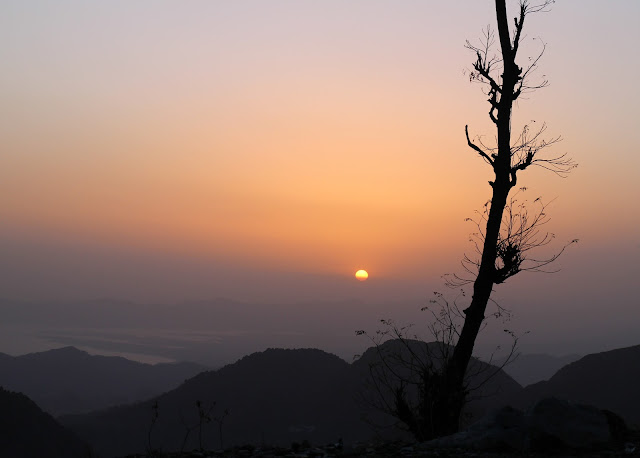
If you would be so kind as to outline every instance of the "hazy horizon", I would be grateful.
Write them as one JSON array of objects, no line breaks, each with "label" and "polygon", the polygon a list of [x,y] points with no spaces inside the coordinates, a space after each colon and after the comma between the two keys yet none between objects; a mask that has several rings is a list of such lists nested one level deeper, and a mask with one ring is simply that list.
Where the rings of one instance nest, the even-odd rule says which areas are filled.
[{"label": "hazy horizon", "polygon": [[[171,359],[179,355],[206,358],[207,348],[184,343],[210,329],[216,361],[229,361],[244,352],[274,346],[313,345],[347,358],[366,347],[356,329],[374,330],[382,317],[420,326],[427,322],[420,310],[438,290],[453,300],[459,293],[445,288],[441,275],[461,272],[460,259],[473,248],[468,241],[473,225],[465,221],[489,199],[491,171],[466,144],[464,126],[490,142],[495,135],[481,87],[468,81],[474,55],[464,48],[465,40],[477,41],[487,24],[495,24],[493,2],[337,1],[311,2],[125,2],[93,3],[65,0],[58,2],[6,2],[0,5],[0,50],[5,70],[0,75],[0,184],[0,318],[4,331],[0,351],[8,353],[75,342],[97,351]],[[522,57],[535,56],[543,40],[547,47],[535,77],[550,79],[550,87],[525,95],[515,107],[513,130],[547,122],[549,137],[563,136],[554,151],[572,156],[580,165],[565,180],[536,167],[518,177],[528,200],[543,196],[551,222],[544,228],[556,236],[548,254],[573,239],[581,239],[556,262],[557,274],[522,273],[495,288],[495,299],[514,314],[509,324],[493,323],[479,339],[476,350],[484,355],[501,342],[505,325],[521,336],[520,348],[524,353],[583,354],[639,344],[640,212],[640,131],[637,127],[640,87],[625,82],[640,70],[635,54],[640,32],[636,25],[640,3],[625,1],[609,3],[556,1],[550,12],[528,17]],[[143,305],[175,305],[196,314],[189,325],[171,330],[171,323],[128,326],[122,302]],[[99,313],[104,322],[91,325],[79,318],[81,306],[105,299]],[[357,269],[366,269],[371,277],[363,283],[353,278]],[[15,317],[23,302],[32,313]],[[65,320],[55,315],[61,310],[74,310]],[[197,323],[200,311],[213,321]]]}]

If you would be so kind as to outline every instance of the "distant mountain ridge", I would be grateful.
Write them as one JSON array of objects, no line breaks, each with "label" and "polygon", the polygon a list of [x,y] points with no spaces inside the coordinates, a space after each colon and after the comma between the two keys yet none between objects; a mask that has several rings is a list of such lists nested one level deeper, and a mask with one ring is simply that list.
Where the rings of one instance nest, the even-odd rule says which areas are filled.
[{"label": "distant mountain ridge", "polygon": [[[377,326],[377,319],[363,320],[362,316],[377,316],[385,313],[382,303],[373,304],[356,299],[305,301],[290,304],[280,303],[247,302],[224,298],[207,300],[170,303],[138,303],[115,299],[45,303],[11,300],[0,297],[0,315],[6,328],[37,330],[38,335],[62,346],[91,347],[114,354],[123,353],[147,353],[177,361],[194,361],[210,367],[218,368],[235,361],[248,354],[270,347],[325,348],[349,361],[361,350],[361,345],[354,342],[354,328],[361,326]],[[141,328],[145,333],[130,332]],[[342,319],[334,320],[338,311]],[[416,300],[415,309],[419,309],[420,302]],[[292,328],[298,331],[291,335]]]},{"label": "distant mountain ridge", "polygon": [[504,402],[520,408],[528,408],[541,399],[552,396],[583,404],[587,404],[612,411],[621,416],[632,426],[640,427],[640,367],[640,345],[629,347],[588,355],[562,368],[547,381],[540,382],[526,387],[519,393]]},{"label": "distant mountain ridge", "polygon": [[[581,356],[576,354],[557,356],[547,354],[533,353],[531,354],[521,354],[504,366],[505,372],[511,376],[523,386],[527,386],[541,381],[545,381],[552,377],[555,373],[563,367],[581,358]],[[498,366],[505,361],[497,361]]]},{"label": "distant mountain ridge", "polygon": [[12,356],[0,353],[0,385],[8,389],[24,393],[32,399],[44,410],[54,415],[87,412],[146,399],[174,388],[187,379],[206,369],[206,367],[193,363],[164,363],[152,365],[135,362],[121,357],[92,355],[73,347],[65,347],[48,351],[17,356]]}]

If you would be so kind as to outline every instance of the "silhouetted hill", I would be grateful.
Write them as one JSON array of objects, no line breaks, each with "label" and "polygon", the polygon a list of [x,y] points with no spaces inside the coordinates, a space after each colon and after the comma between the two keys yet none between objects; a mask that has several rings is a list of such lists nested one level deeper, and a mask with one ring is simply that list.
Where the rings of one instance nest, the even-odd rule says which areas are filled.
[{"label": "silhouetted hill", "polygon": [[[473,422],[482,416],[490,409],[501,406],[501,401],[504,397],[513,396],[521,391],[523,387],[501,369],[472,357],[469,365],[466,378],[469,391],[469,401],[465,408],[463,424]],[[368,374],[372,365],[379,364],[386,355],[399,355],[404,362],[398,363],[396,356],[387,359],[387,364],[391,365],[394,373],[400,374],[407,379],[411,377],[406,368],[412,365],[427,365],[433,363],[434,367],[439,367],[446,352],[453,352],[453,347],[434,342],[426,343],[422,341],[407,339],[403,341],[397,339],[387,341],[379,347],[371,347],[352,365],[363,374]],[[373,392],[373,399],[369,396],[369,401],[375,402],[377,394]],[[378,421],[384,421],[378,416]]]},{"label": "silhouetted hill", "polygon": [[58,349],[14,357],[0,353],[0,384],[6,388],[24,393],[35,401],[44,410],[54,415],[73,413],[82,413],[150,398],[176,387],[186,379],[204,370],[203,366],[192,363],[143,364],[120,357],[93,356],[72,346]]},{"label": "silhouetted hill", "polygon": [[64,428],[49,415],[44,412],[31,400],[27,396],[0,388],[0,456],[4,458],[77,458],[91,456],[89,447],[68,430]]},{"label": "silhouetted hill", "polygon": [[[225,409],[231,410],[222,426],[223,446],[246,443],[288,445],[295,441],[308,440],[316,444],[333,442],[341,438],[347,443],[370,439],[373,434],[371,427],[361,419],[367,413],[367,407],[358,402],[358,393],[362,390],[365,359],[351,365],[334,355],[315,349],[284,350],[270,349],[260,353],[255,353],[219,370],[201,373],[174,390],[149,401],[90,414],[62,417],[61,421],[90,443],[105,456],[115,456],[144,450],[152,418],[154,402],[158,404],[158,417],[151,434],[151,445],[166,450],[180,450],[188,427],[197,427],[198,421],[197,400],[207,407],[217,402],[210,414],[212,422],[203,428],[203,446],[211,448],[220,447],[219,420]],[[198,447],[197,428],[193,429],[185,449],[189,450]],[[505,375],[509,385],[518,390],[519,385]]]},{"label": "silhouetted hill", "polygon": [[[158,403],[158,419],[152,431],[152,446],[168,450],[180,450],[188,427],[198,425],[197,400],[207,407],[217,403],[210,415],[217,419],[227,407],[230,411],[223,424],[224,445],[250,443],[289,444],[293,441],[306,439],[316,442],[334,441],[341,437],[356,439],[366,433],[366,427],[359,424],[358,411],[353,399],[356,380],[349,364],[336,356],[317,350],[289,350],[271,349],[261,353],[255,353],[217,371],[205,372],[189,380],[176,389],[150,401],[87,415],[64,417],[60,420],[95,446],[98,451],[108,457],[145,450],[154,404]],[[203,428],[204,447],[217,448],[220,444],[218,424],[214,421]],[[186,450],[198,447],[197,430],[190,435]]]},{"label": "silhouetted hill", "polygon": [[581,358],[580,355],[575,354],[560,356],[555,356],[547,354],[520,354],[516,359],[510,362],[504,367],[504,371],[524,387],[541,381],[545,381],[552,377],[559,369]]},{"label": "silhouetted hill", "polygon": [[522,408],[529,407],[542,398],[553,396],[584,404],[592,405],[602,409],[610,410],[620,415],[631,425],[640,425],[640,370],[640,345],[605,352],[588,355],[560,369],[549,381],[536,383],[527,387],[510,401],[513,405]]}]

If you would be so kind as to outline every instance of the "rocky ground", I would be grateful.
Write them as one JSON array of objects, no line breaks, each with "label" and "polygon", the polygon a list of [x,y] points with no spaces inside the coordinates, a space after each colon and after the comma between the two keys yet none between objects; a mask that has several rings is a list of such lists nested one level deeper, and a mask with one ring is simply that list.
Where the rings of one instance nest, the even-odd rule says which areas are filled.
[{"label": "rocky ground", "polygon": [[[508,406],[491,412],[467,429],[451,435],[420,443],[394,442],[389,441],[345,446],[341,441],[323,446],[313,446],[307,442],[293,444],[288,448],[246,446],[215,452],[198,451],[168,454],[156,453],[146,454],[150,458],[183,458],[277,457],[310,458],[367,457],[375,458],[392,457],[406,458],[435,457],[449,458],[462,457],[494,458],[509,457],[603,457],[640,456],[640,431],[628,428],[622,418],[611,412],[554,398],[547,398],[540,401],[526,412]],[[126,458],[143,458],[133,455]]]},{"label": "rocky ground", "polygon": [[382,458],[386,457],[407,458],[437,457],[442,458],[492,458],[525,457],[536,458],[547,457],[566,458],[570,457],[593,458],[616,457],[640,457],[640,432],[625,443],[614,444],[595,450],[562,450],[531,453],[523,452],[519,453],[509,452],[490,452],[459,448],[435,449],[419,443],[387,442],[372,444],[359,444],[349,447],[344,447],[340,444],[330,444],[322,446],[312,446],[300,444],[292,444],[291,448],[275,447],[258,447],[250,446],[238,447],[221,451],[200,451],[165,453],[155,453],[139,455],[130,455],[125,458],[273,458],[277,457],[294,458],[324,458],[357,457]]}]

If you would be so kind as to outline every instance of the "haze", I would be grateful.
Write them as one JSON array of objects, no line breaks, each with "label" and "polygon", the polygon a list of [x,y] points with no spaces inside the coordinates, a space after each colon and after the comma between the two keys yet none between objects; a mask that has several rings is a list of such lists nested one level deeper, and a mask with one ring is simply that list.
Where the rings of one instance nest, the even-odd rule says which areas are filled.
[{"label": "haze", "polygon": [[[347,357],[367,346],[355,329],[375,329],[381,317],[422,324],[427,318],[419,312],[435,291],[447,292],[440,275],[459,271],[473,225],[463,222],[489,199],[490,169],[465,145],[464,126],[490,140],[494,136],[481,86],[468,82],[472,56],[463,43],[480,38],[483,27],[494,22],[491,2],[341,1],[151,2],[64,2],[3,2],[0,6],[0,184],[0,309],[4,331],[0,351],[15,354],[72,343],[98,352],[133,353],[167,359],[200,357],[203,353],[172,353],[167,347],[188,341],[208,326],[196,324],[199,314],[218,321],[205,341],[217,343],[217,364],[268,346],[317,346]],[[523,273],[496,288],[496,299],[514,315],[508,326],[522,336],[521,349],[559,354],[591,352],[638,344],[640,169],[638,114],[640,90],[633,80],[640,70],[636,57],[638,2],[558,1],[550,13],[531,16],[523,56],[536,55],[541,38],[548,45],[538,73],[550,79],[550,86],[521,99],[515,112],[514,131],[526,123],[548,123],[550,136],[563,135],[556,151],[570,154],[580,165],[566,180],[536,168],[519,178],[529,197],[551,201],[549,231],[556,233],[556,248],[574,238],[581,239],[555,265],[562,270],[552,275]],[[171,303],[191,316],[174,329],[160,308]],[[499,341],[503,323],[496,324],[479,341],[479,351],[489,351]],[[101,311],[102,323],[80,318],[82,308]],[[369,281],[359,282],[352,276],[361,267],[370,273]],[[141,324],[140,307],[146,303],[149,321]],[[154,336],[142,346],[140,333]]]}]

